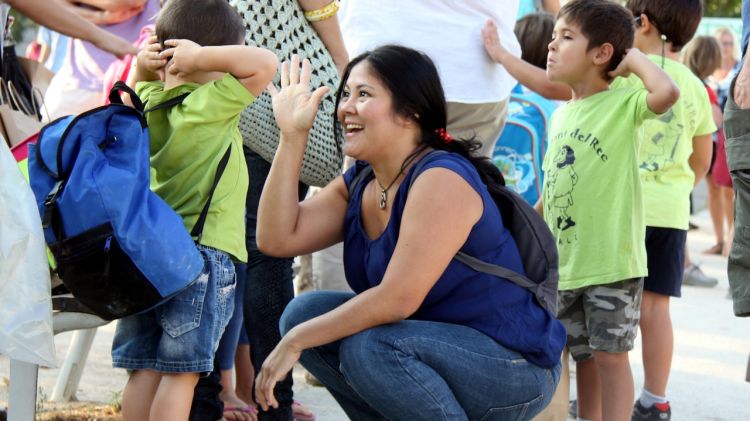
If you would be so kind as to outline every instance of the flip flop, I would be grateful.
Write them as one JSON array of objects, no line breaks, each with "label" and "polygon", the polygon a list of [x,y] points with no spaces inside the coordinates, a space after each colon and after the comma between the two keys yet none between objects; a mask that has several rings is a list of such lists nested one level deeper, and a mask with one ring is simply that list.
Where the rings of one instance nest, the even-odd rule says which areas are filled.
[{"label": "flip flop", "polygon": [[305,405],[298,401],[294,401],[292,405],[293,415],[295,421],[315,421],[316,419],[315,415],[308,409]]},{"label": "flip flop", "polygon": [[248,405],[244,407],[230,406],[225,406],[223,411],[225,415],[226,420],[226,413],[236,413],[236,412],[249,414],[253,415],[253,419],[257,419],[257,408],[253,405]]}]

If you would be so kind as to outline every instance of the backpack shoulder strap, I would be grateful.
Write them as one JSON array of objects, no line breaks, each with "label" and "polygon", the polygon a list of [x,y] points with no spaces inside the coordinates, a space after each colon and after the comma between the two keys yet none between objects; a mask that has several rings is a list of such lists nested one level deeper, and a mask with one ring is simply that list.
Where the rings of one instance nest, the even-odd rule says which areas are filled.
[{"label": "backpack shoulder strap", "polygon": [[530,290],[535,293],[539,284],[532,281],[527,277],[509,269],[501,266],[485,262],[469,255],[463,252],[459,251],[454,258],[475,270],[479,272],[486,273],[510,280],[520,286]]},{"label": "backpack shoulder strap", "polygon": [[[544,285],[533,281],[529,277],[525,276],[505,267],[483,261],[460,251],[453,257],[458,261],[468,266],[476,271],[492,275],[506,279],[530,291],[539,301],[542,306],[546,308],[550,308],[544,298]],[[409,181],[409,189],[425,165],[429,163],[434,158],[448,153],[438,149],[427,154],[417,163],[412,171],[412,175]],[[493,202],[497,203],[493,196]]]},{"label": "backpack shoulder strap", "polygon": [[187,92],[158,104],[151,108],[145,109],[144,113],[146,113],[162,109],[169,108],[181,104],[184,100],[191,92]]},{"label": "backpack shoulder strap", "polygon": [[191,232],[191,236],[197,238],[197,243],[200,243],[204,226],[213,195],[227,165],[232,151],[232,146],[231,143],[218,165],[212,186],[211,187],[207,200]]}]

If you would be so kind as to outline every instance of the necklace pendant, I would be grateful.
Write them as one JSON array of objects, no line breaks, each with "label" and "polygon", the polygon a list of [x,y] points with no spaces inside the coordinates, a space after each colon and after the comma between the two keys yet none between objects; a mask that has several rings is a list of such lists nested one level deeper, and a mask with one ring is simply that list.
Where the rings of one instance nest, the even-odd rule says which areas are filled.
[{"label": "necklace pendant", "polygon": [[381,190],[380,200],[379,202],[379,206],[381,210],[386,208],[387,200],[387,190]]}]

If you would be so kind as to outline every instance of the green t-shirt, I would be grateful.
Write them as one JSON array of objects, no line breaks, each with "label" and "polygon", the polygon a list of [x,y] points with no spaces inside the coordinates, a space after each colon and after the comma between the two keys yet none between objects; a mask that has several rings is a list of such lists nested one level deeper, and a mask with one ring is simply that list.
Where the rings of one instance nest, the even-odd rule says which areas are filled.
[{"label": "green t-shirt", "polygon": [[555,111],[551,117],[549,133],[549,146],[543,162],[545,177],[543,189],[544,218],[557,240],[559,256],[560,290],[569,290],[594,285],[606,284],[646,275],[645,226],[637,161],[637,151],[640,127],[644,120],[656,116],[647,108],[647,90],[624,88],[604,91],[583,99],[567,103]]},{"label": "green t-shirt", "polygon": [[[717,130],[713,120],[711,107],[705,86],[687,67],[673,60],[665,59],[663,69],[673,80],[680,90],[680,97],[670,110],[659,117],[644,123],[644,138],[639,153],[639,164],[647,226],[687,230],[689,221],[689,199],[694,183],[694,174],[689,165],[689,158],[693,151],[692,144],[693,137],[710,134]],[[642,88],[644,83],[637,77],[632,75],[627,78],[618,78],[613,82],[612,87],[622,87],[627,86]],[[650,59],[661,66],[663,57],[657,55],[649,55]]]},{"label": "green t-shirt", "polygon": [[231,144],[231,156],[213,196],[202,235],[201,244],[226,252],[238,261],[247,262],[247,253],[245,242],[245,203],[249,180],[238,125],[241,111],[255,100],[254,96],[232,75],[227,74],[221,79],[204,84],[188,83],[164,91],[163,81],[137,83],[138,96],[151,107],[187,92],[191,92],[180,105],[146,114],[150,135],[151,188],[181,216],[188,231],[192,229],[207,200],[220,161]]}]

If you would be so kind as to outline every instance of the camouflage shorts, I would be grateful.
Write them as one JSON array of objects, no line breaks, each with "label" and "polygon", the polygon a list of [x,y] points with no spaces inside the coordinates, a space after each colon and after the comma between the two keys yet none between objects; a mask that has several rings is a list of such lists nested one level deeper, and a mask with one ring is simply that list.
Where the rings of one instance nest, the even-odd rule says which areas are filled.
[{"label": "camouflage shorts", "polygon": [[558,317],[567,330],[567,345],[575,361],[582,361],[592,358],[594,350],[609,352],[626,352],[632,349],[640,318],[640,307],[643,288],[643,278],[637,278],[604,285],[598,285],[558,292],[559,306]]}]

